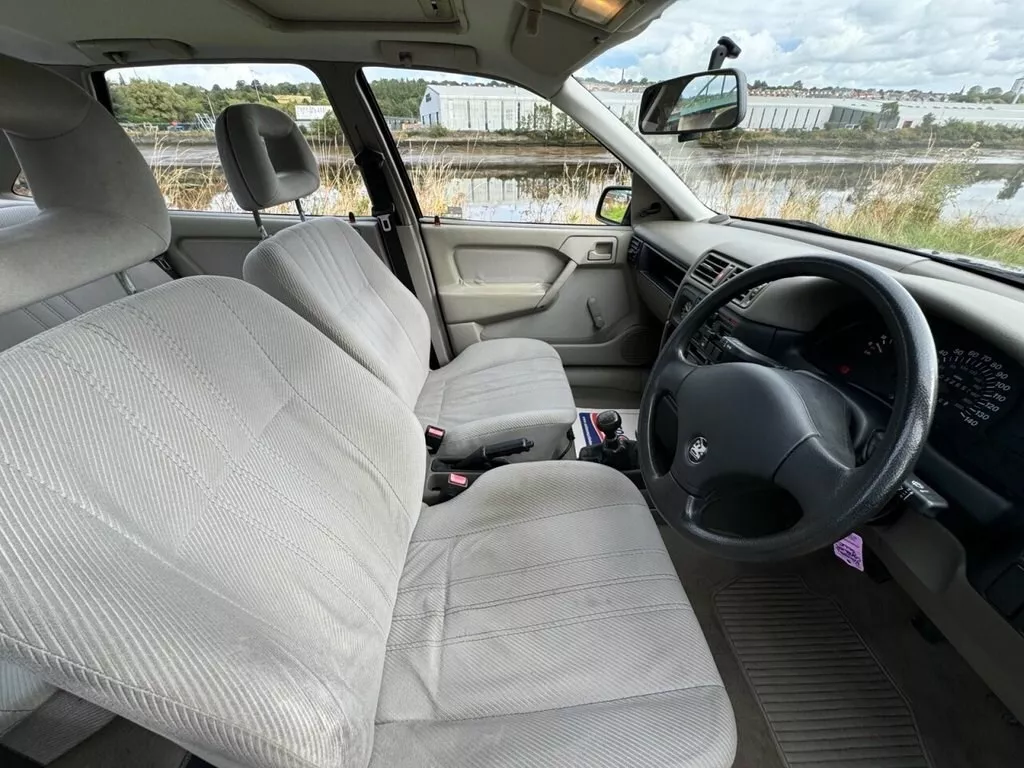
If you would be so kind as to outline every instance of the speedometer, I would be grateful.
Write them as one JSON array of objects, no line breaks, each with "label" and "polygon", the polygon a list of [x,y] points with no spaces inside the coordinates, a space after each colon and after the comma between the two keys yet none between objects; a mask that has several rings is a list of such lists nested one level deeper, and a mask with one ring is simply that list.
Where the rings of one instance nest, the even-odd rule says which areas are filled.
[{"label": "speedometer", "polygon": [[988,354],[964,347],[956,347],[949,349],[938,349],[940,367],[937,406],[938,412],[958,419],[970,429],[982,426],[996,417],[1010,401],[1013,386],[1003,364]]},{"label": "speedometer", "polygon": [[[1024,389],[1024,368],[981,338],[963,328],[938,318],[929,318],[938,353],[939,376],[934,425],[936,432],[946,434],[940,439],[959,440],[969,434],[978,436],[1010,413]],[[893,336],[879,318],[849,321],[846,315],[839,315],[834,328],[818,337],[808,359],[821,370],[845,383],[863,389],[890,403],[894,402],[898,381],[898,364]]]}]

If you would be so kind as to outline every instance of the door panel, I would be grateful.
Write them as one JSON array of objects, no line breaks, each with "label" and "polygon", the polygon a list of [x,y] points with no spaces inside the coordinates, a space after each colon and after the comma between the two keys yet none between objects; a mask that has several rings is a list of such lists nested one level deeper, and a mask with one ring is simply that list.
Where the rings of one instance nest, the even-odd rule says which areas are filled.
[{"label": "door panel", "polygon": [[[242,278],[242,265],[246,255],[260,242],[255,223],[251,216],[237,213],[216,213],[181,211],[170,211],[172,237],[167,257],[182,276],[205,274]],[[379,256],[384,253],[375,220],[369,217],[357,218],[354,227]],[[266,215],[261,218],[270,235],[299,222],[298,216]]]},{"label": "door panel", "polygon": [[445,220],[438,226],[425,221],[421,229],[437,285],[439,299],[456,353],[481,340],[514,337],[538,338],[554,345],[567,366],[633,366],[649,364],[657,348],[657,332],[648,322],[626,264],[626,250],[632,231],[629,227],[482,223]]}]

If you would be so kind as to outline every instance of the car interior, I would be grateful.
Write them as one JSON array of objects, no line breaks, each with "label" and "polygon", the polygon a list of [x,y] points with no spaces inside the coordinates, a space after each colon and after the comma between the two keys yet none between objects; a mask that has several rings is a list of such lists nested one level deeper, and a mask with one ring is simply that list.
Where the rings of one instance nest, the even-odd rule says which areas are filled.
[{"label": "car interior", "polygon": [[[184,0],[163,6],[122,0],[7,5],[0,35],[0,329],[0,766],[189,768],[411,766],[953,767],[1021,765],[1024,747],[1024,514],[1024,290],[997,275],[942,263],[904,248],[715,213],[654,152],[571,75],[588,61],[641,33],[672,0],[553,0]],[[630,171],[625,217],[570,224],[484,221],[426,214],[364,71],[377,65],[494,78],[530,91],[573,118]],[[306,132],[287,112],[258,103],[230,104],[215,117],[216,154],[234,207],[223,212],[170,209],[149,162],[118,120],[105,75],[117,67],[241,62],[303,65],[322,83],[370,199],[370,215],[320,216],[303,208],[324,178]],[[660,133],[690,135],[737,125],[746,106],[744,75],[730,68],[729,85],[693,113],[650,105]],[[648,91],[679,99],[689,81]]]}]

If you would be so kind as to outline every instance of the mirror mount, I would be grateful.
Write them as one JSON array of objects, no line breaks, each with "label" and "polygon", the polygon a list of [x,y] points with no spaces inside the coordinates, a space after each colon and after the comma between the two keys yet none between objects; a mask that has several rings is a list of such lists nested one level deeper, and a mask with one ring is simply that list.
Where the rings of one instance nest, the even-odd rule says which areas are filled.
[{"label": "mirror mount", "polygon": [[716,70],[722,68],[726,59],[737,59],[741,52],[741,48],[730,38],[726,36],[719,37],[716,47],[711,52],[708,66],[708,70]]}]

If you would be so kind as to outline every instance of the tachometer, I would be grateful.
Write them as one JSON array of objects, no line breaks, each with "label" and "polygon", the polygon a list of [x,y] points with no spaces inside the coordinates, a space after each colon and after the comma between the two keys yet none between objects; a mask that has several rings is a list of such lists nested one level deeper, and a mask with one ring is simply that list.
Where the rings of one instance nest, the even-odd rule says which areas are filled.
[{"label": "tachometer", "polygon": [[939,349],[939,390],[937,404],[937,413],[956,418],[969,428],[976,428],[984,425],[996,417],[1010,401],[1013,384],[1002,363],[988,354],[964,347],[955,347],[950,349]]}]

